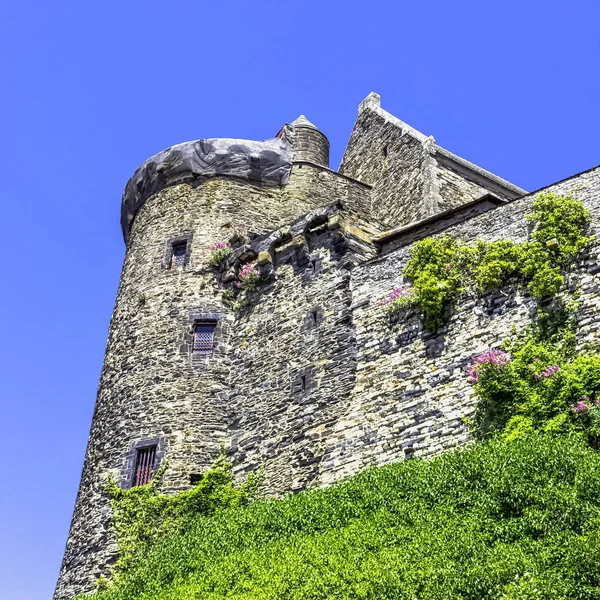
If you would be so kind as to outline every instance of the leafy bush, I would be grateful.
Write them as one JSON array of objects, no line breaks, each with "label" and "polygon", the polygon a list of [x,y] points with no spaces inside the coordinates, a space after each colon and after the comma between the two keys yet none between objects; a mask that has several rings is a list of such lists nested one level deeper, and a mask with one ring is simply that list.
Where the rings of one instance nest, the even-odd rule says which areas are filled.
[{"label": "leafy bush", "polygon": [[246,504],[252,497],[258,484],[257,478],[253,475],[239,488],[234,487],[230,464],[221,456],[211,469],[205,473],[193,488],[170,497],[159,492],[158,485],[164,470],[159,471],[150,484],[133,487],[127,490],[119,488],[114,481],[109,482],[108,491],[112,502],[114,527],[119,549],[119,557],[116,566],[116,573],[127,570],[138,561],[159,541],[170,535],[184,533],[199,517],[211,515],[226,508],[236,507]]},{"label": "leafy bush", "polygon": [[600,440],[600,355],[592,352],[575,353],[573,332],[567,328],[549,338],[546,329],[506,342],[503,350],[490,350],[475,358],[468,372],[469,381],[474,384],[478,402],[475,423],[478,437],[487,437],[500,432],[505,439],[513,439],[533,430],[543,430],[556,433],[571,431],[583,432],[591,445],[597,447]]},{"label": "leafy bush", "polygon": [[396,600],[503,599],[551,600],[600,599],[600,455],[589,448],[579,436],[533,433],[507,444],[499,439],[442,455],[430,461],[415,459],[365,471],[343,483],[274,500],[252,502],[248,507],[235,507],[198,520],[182,534],[163,539],[144,559],[126,570],[116,584],[93,596],[95,600],[176,600],[236,598],[270,600],[343,599]]},{"label": "leafy bush", "polygon": [[506,239],[488,242],[479,239],[475,244],[467,244],[448,236],[425,239],[414,244],[411,257],[404,268],[404,276],[412,283],[414,290],[413,299],[422,311],[425,327],[430,331],[436,331],[446,320],[449,310],[460,296],[468,290],[483,293],[500,287],[516,276],[527,284],[529,292],[538,300],[550,298],[558,292],[564,280],[562,273],[590,240],[583,235],[591,217],[581,203],[569,197],[561,197],[548,193],[538,195],[527,218],[534,226],[530,241],[518,244]]}]

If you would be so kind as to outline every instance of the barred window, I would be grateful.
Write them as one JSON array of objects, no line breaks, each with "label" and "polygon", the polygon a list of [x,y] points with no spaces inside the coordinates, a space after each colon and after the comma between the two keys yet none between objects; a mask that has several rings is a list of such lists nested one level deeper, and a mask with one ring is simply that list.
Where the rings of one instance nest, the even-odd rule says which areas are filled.
[{"label": "barred window", "polygon": [[187,252],[187,242],[183,241],[184,242],[178,242],[173,244],[172,249],[171,268],[173,269],[183,267],[185,263]]},{"label": "barred window", "polygon": [[155,464],[157,445],[137,449],[133,485],[138,486],[147,484],[151,482],[154,471],[154,462]]},{"label": "barred window", "polygon": [[206,321],[204,322],[196,322],[194,326],[193,347],[193,354],[212,354],[214,347],[214,336],[216,325],[216,321]]}]

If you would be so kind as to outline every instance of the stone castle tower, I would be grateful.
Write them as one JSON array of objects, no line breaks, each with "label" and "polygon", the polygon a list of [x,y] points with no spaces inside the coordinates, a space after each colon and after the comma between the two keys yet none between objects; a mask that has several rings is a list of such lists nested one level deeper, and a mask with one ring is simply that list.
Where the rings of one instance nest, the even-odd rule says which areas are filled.
[{"label": "stone castle tower", "polygon": [[[128,182],[123,197],[121,222],[127,247],[78,495],[55,598],[65,600],[91,590],[98,576],[107,575],[117,554],[105,484],[111,475],[125,488],[145,482],[168,459],[160,489],[169,494],[189,488],[225,447],[239,479],[263,465],[267,494],[278,494],[327,484],[367,466],[440,451],[468,439],[462,417],[473,412],[474,402],[461,372],[470,356],[526,315],[528,299],[500,299],[493,314],[480,309],[475,298],[451,319],[452,336],[426,334],[416,314],[391,328],[382,319],[376,303],[396,283],[413,241],[443,231],[462,237],[509,235],[516,239],[528,235],[522,216],[533,199],[525,191],[453,154],[382,109],[375,93],[360,104],[359,113],[338,173],[329,168],[329,144],[324,134],[302,116],[284,127],[275,138],[259,142],[228,139],[207,139],[175,145],[147,160]],[[600,174],[596,169],[550,188],[562,191],[586,181],[584,202],[598,202]],[[245,294],[246,306],[234,299],[244,264],[260,275],[259,289]],[[232,247],[232,254],[217,268],[206,263],[210,247],[220,241]]]}]

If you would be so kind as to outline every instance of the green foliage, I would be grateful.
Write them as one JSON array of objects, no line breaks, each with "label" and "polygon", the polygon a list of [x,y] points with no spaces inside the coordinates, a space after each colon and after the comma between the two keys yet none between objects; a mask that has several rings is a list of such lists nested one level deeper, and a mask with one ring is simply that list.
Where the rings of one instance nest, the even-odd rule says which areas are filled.
[{"label": "green foliage", "polygon": [[220,242],[215,242],[209,246],[209,251],[206,258],[206,261],[208,265],[215,268],[220,267],[221,263],[231,256],[233,250],[230,244],[227,242],[218,241]]},{"label": "green foliage", "polygon": [[414,288],[400,287],[394,287],[392,290],[380,303],[386,313],[386,314],[393,315],[406,308],[415,306],[417,303],[417,299]]},{"label": "green foliage", "polygon": [[450,309],[459,297],[468,290],[482,293],[499,288],[515,277],[527,284],[529,292],[539,301],[555,296],[564,281],[562,271],[567,268],[590,240],[583,235],[591,217],[581,203],[569,197],[561,197],[549,193],[539,195],[533,204],[532,213],[526,217],[535,227],[529,241],[519,244],[506,240],[487,242],[479,240],[474,244],[467,244],[448,236],[428,238],[413,245],[412,254],[404,269],[404,276],[413,284],[415,301],[422,311],[425,327],[430,331],[436,331],[446,320]]},{"label": "green foliage", "polygon": [[498,432],[508,441],[538,430],[554,433],[578,432],[584,435],[591,446],[598,447],[600,440],[600,355],[593,352],[576,353],[571,312],[565,311],[566,326],[556,329],[552,328],[550,323],[542,319],[542,325],[528,335],[505,342],[504,348],[509,358],[501,364],[493,364],[487,361],[477,366],[475,375],[470,371],[478,401],[475,423],[476,435],[486,438]]},{"label": "green foliage", "polygon": [[189,525],[184,533],[166,538],[152,549],[144,560],[129,567],[113,587],[92,597],[96,600],[184,600],[199,599],[290,600],[349,599],[440,600],[521,599],[534,600],[600,599],[600,457],[577,435],[552,436],[542,433],[533,433],[509,443],[497,439],[445,454],[430,461],[415,459],[365,471],[341,484],[289,496],[281,500],[256,501],[246,507],[234,507]]},{"label": "green foliage", "polygon": [[567,266],[585,246],[589,243],[590,239],[582,235],[590,220],[590,214],[581,204],[570,197],[561,197],[551,193],[539,195],[533,205],[533,212],[525,217],[536,226],[531,236],[533,241],[549,249],[552,264]]},{"label": "green foliage", "polygon": [[412,257],[405,266],[404,275],[411,281],[416,292],[416,301],[422,311],[427,329],[434,331],[443,323],[448,306],[466,289],[465,272],[468,272],[471,261],[471,254],[468,247],[449,236],[445,236],[438,238],[428,238],[415,244],[412,251]]},{"label": "green foliage", "polygon": [[239,313],[243,311],[249,304],[249,300],[245,294],[239,295],[236,301],[233,305],[233,309],[235,313]]},{"label": "green foliage", "polygon": [[390,315],[394,315],[407,308],[411,308],[417,304],[417,300],[416,295],[413,291],[405,296],[401,296],[392,301],[385,304],[384,309],[385,313]]},{"label": "green foliage", "polygon": [[126,571],[148,553],[156,543],[171,535],[183,533],[197,521],[199,517],[205,517],[227,508],[238,507],[247,503],[256,491],[258,481],[255,476],[249,477],[239,489],[234,487],[230,464],[221,456],[211,469],[204,474],[196,485],[190,490],[171,496],[160,493],[157,487],[165,468],[159,470],[150,484],[133,487],[127,490],[121,489],[113,481],[109,482],[108,491],[112,501],[114,527],[118,544],[119,556],[116,566],[116,574]]},{"label": "green foliage", "polygon": [[260,283],[260,273],[255,266],[249,263],[245,263],[241,268],[238,275],[239,281],[239,286],[246,290],[254,290],[258,288]]}]

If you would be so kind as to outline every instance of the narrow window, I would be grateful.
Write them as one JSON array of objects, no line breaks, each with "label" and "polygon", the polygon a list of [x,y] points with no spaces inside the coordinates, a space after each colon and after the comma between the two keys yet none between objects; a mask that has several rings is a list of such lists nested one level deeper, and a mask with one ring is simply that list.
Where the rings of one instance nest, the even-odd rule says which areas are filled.
[{"label": "narrow window", "polygon": [[300,390],[301,392],[305,392],[306,390],[306,383],[307,383],[305,374],[302,376],[301,377],[300,386]]},{"label": "narrow window", "polygon": [[184,241],[180,242],[173,243],[172,250],[171,267],[172,269],[181,268],[185,265],[185,263],[187,252],[187,242]]},{"label": "narrow window", "polygon": [[384,158],[387,158],[388,156],[388,148],[389,147],[385,146],[383,148],[383,154]]},{"label": "narrow window", "polygon": [[136,453],[136,460],[133,485],[138,486],[147,484],[151,482],[154,471],[154,462],[155,462],[157,446],[147,446],[149,447],[139,448]]},{"label": "narrow window", "polygon": [[214,334],[216,326],[216,321],[207,321],[205,322],[196,322],[194,326],[193,345],[193,354],[212,354],[214,347]]}]

